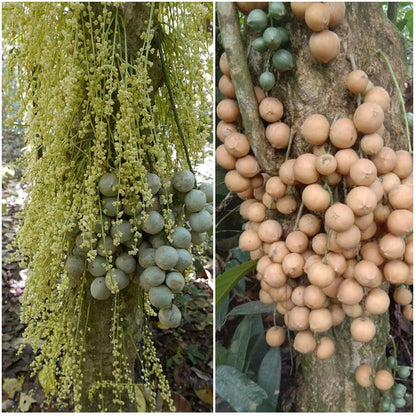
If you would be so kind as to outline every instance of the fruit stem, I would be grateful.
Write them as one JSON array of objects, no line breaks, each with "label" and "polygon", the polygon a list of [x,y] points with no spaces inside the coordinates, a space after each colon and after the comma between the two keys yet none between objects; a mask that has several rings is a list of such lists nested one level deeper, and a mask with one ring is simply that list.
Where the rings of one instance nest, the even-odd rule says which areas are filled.
[{"label": "fruit stem", "polygon": [[298,210],[297,216],[295,221],[294,230],[295,232],[298,228],[298,224],[304,207],[304,202],[302,201]]},{"label": "fruit stem", "polygon": [[290,136],[290,139],[288,145],[286,154],[285,159],[286,162],[289,159],[291,150],[292,143],[293,143],[294,134],[293,132]]},{"label": "fruit stem", "polygon": [[359,249],[360,248],[356,247],[356,257],[358,262],[359,262],[363,259],[362,258],[359,253]]},{"label": "fruit stem", "polygon": [[[348,59],[350,60],[353,71],[355,71],[357,68],[355,60],[355,57],[353,53],[352,53],[348,55]],[[361,105],[362,101],[362,96],[359,92],[359,94],[357,94],[357,106]]]},{"label": "fruit stem", "polygon": [[325,176],[325,180],[324,189],[325,189],[329,192],[330,196],[330,205],[332,206],[334,204],[334,200],[333,193],[329,185],[327,180],[327,176]]},{"label": "fruit stem", "polygon": [[268,219],[273,205],[277,200],[277,198],[273,198],[270,204],[270,205],[267,210],[265,215],[265,219]]},{"label": "fruit stem", "polygon": [[390,338],[392,342],[394,354],[394,361],[393,374],[393,378],[394,380],[396,376],[397,364],[397,349],[395,341],[393,336],[391,335],[389,335]]},{"label": "fruit stem", "polygon": [[277,309],[275,308],[273,312],[273,324],[275,328],[277,325],[276,319]]},{"label": "fruit stem", "polygon": [[163,50],[158,31],[156,31],[155,36],[156,44],[158,48],[160,56],[160,60],[163,74],[165,80],[165,84],[168,91],[169,99],[170,100],[175,122],[177,126],[178,133],[182,142],[188,166],[190,171],[194,174],[191,163],[190,158],[183,131],[182,130],[178,115],[177,110],[172,91],[168,74],[165,63]]},{"label": "fruit stem", "polygon": [[385,53],[382,50],[378,50],[378,51],[385,61],[390,73],[397,91],[398,95],[401,105],[404,121],[406,133],[406,135],[408,143],[408,149],[409,153],[413,155],[413,153],[411,141],[408,121],[405,106],[404,100],[396,77],[389,60]]},{"label": "fruit stem", "polygon": [[344,202],[346,201],[348,193],[347,185],[346,180],[346,176],[343,176],[343,184],[344,198]]},{"label": "fruit stem", "polygon": [[323,263],[326,265],[328,264],[327,261],[328,248],[329,244],[329,240],[330,228],[328,228],[326,235],[325,248],[324,259]]}]

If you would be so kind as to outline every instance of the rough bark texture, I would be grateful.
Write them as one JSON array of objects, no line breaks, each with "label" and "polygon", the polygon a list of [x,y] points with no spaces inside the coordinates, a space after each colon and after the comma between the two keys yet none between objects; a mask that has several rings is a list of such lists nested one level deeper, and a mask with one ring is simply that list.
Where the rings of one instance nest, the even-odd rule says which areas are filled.
[{"label": "rough bark texture", "polygon": [[[397,149],[407,149],[406,140],[398,94],[385,64],[377,50],[382,49],[389,58],[399,83],[403,89],[407,74],[404,43],[398,31],[383,14],[379,3],[359,3],[346,3],[346,16],[341,25],[334,29],[341,41],[341,52],[334,61],[326,65],[319,64],[312,56],[309,50],[308,42],[312,33],[303,22],[293,17],[286,25],[290,35],[290,43],[287,48],[292,53],[296,66],[294,70],[280,74],[275,86],[269,95],[277,97],[283,102],[285,114],[282,120],[290,125],[295,135],[291,155],[292,159],[302,153],[311,151],[311,146],[301,138],[300,127],[307,116],[316,113],[322,114],[332,121],[338,113],[341,117],[352,117],[357,104],[356,97],[347,90],[345,84],[347,74],[353,69],[347,55],[354,54],[357,67],[365,71],[374,85],[383,87],[389,92],[391,99],[389,112],[385,116],[385,145]],[[310,354],[301,358],[302,368],[297,395],[297,410],[305,412],[378,411],[381,394],[373,388],[363,389],[354,380],[354,369],[361,363],[368,363],[378,370],[385,362],[385,347],[387,343],[389,328],[388,315],[375,318],[377,329],[376,339],[366,345],[352,341],[349,330],[351,318],[347,318],[341,326],[332,330],[332,335],[336,343],[336,354],[328,361],[320,361]],[[257,86],[259,76],[264,70],[264,55],[250,48],[251,41],[259,35],[247,27],[244,33],[244,41],[253,82]],[[273,158],[283,158],[284,151],[273,150]],[[274,175],[278,169],[265,170]]]},{"label": "rough bark texture", "polygon": [[[86,351],[82,370],[83,378],[82,394],[81,399],[82,411],[92,412],[99,411],[97,396],[92,401],[88,397],[88,392],[93,384],[101,379],[109,381],[113,380],[113,347],[110,341],[110,337],[113,318],[114,296],[105,301],[99,301],[92,299],[88,289],[83,304],[83,321],[80,326],[84,327],[88,315],[88,326],[90,330],[86,333],[85,345]],[[142,337],[143,312],[138,305],[138,301],[140,294],[140,288],[136,278],[131,278],[127,290],[120,292],[121,316],[124,321],[123,326],[125,330],[124,344],[128,358],[131,378],[134,382],[135,370],[136,350],[129,335],[133,336],[136,346]],[[143,41],[140,37],[147,27],[147,21],[150,15],[150,6],[146,3],[135,2],[137,3],[125,3],[119,10],[123,17],[126,26],[128,51],[129,57],[133,58],[142,46]],[[163,79],[160,62],[156,54],[150,54],[149,59],[153,60],[153,67],[150,75],[155,92],[161,86]],[[107,411],[119,411],[119,406],[112,403],[112,393],[110,388],[104,391],[104,400]],[[124,411],[137,411],[136,403],[130,403],[129,399],[124,397],[125,406]],[[98,14],[104,5],[93,2],[94,12]]]}]

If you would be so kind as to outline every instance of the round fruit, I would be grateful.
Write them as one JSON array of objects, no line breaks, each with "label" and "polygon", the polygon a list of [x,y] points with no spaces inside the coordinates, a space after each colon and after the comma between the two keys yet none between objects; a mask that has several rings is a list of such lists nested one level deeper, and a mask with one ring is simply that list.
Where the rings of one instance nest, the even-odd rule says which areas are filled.
[{"label": "round fruit", "polygon": [[378,104],[370,102],[365,102],[358,107],[355,112],[353,117],[353,121],[358,131],[368,134],[370,133],[374,133],[383,125],[384,119],[384,113],[382,109]]},{"label": "round fruit", "polygon": [[371,374],[372,374],[371,366],[367,364],[363,364],[356,368],[355,377],[356,381],[363,387],[370,387],[372,384]]},{"label": "round fruit", "polygon": [[116,259],[115,264],[117,268],[123,271],[127,274],[130,274],[134,272],[137,266],[135,257],[126,253],[121,253]]},{"label": "round fruit", "polygon": [[261,32],[267,27],[268,21],[266,13],[263,10],[259,9],[254,9],[248,14],[247,19],[246,21],[248,26],[249,26],[258,32]]},{"label": "round fruit", "polygon": [[311,332],[322,333],[328,331],[332,326],[332,316],[330,311],[326,308],[319,308],[311,311],[309,315],[309,324]]},{"label": "round fruit", "polygon": [[266,71],[261,74],[259,78],[259,82],[261,87],[264,91],[268,91],[273,88],[274,84],[275,86],[276,79],[273,73],[268,71]]},{"label": "round fruit", "polygon": [[311,331],[307,330],[303,331],[301,331],[296,334],[293,345],[295,350],[303,354],[312,353],[315,349],[317,344],[315,339]]},{"label": "round fruit", "polygon": [[170,328],[175,328],[179,326],[181,321],[182,316],[180,311],[178,307],[176,305],[172,304],[170,308],[169,307],[160,309],[158,315],[160,323],[165,327]]},{"label": "round fruit", "polygon": [[199,245],[203,243],[206,239],[206,234],[205,232],[201,233],[193,231],[191,231],[191,240],[194,245]]},{"label": "round fruit", "polygon": [[355,94],[363,93],[367,86],[368,82],[368,77],[366,73],[364,71],[360,70],[354,70],[348,74],[347,81],[347,86],[350,91]]},{"label": "round fruit", "polygon": [[334,342],[331,338],[324,336],[319,339],[319,343],[315,349],[315,353],[318,359],[323,360],[329,359],[334,353],[335,351],[335,346]]},{"label": "round fruit", "polygon": [[175,271],[167,273],[166,278],[166,285],[170,288],[173,293],[180,293],[184,287],[185,286],[185,282],[184,278],[181,273],[179,273]]},{"label": "round fruit", "polygon": [[155,265],[155,249],[151,247],[144,249],[140,251],[138,258],[139,263],[141,267],[146,268]]},{"label": "round fruit", "polygon": [[246,155],[250,152],[250,144],[246,135],[238,132],[234,132],[229,135],[225,138],[224,145],[229,154],[237,158],[242,157]]},{"label": "round fruit", "polygon": [[266,128],[266,138],[274,148],[279,149],[284,149],[288,146],[290,139],[290,127],[286,123],[280,122],[270,123]]},{"label": "round fruit", "polygon": [[195,189],[190,190],[185,196],[184,201],[186,209],[187,209],[191,212],[198,212],[202,210],[207,202],[205,193],[203,191]]},{"label": "round fruit", "polygon": [[287,71],[293,69],[295,65],[294,64],[293,58],[290,52],[284,49],[278,49],[274,54],[272,58],[272,61],[273,65],[277,70],[282,71]]},{"label": "round fruit", "polygon": [[390,97],[388,93],[384,88],[377,86],[372,88],[365,94],[364,101],[364,103],[375,103],[379,105],[381,105],[380,106],[384,112],[387,112],[389,108],[390,102]]},{"label": "round fruit", "polygon": [[205,193],[207,203],[212,203],[213,201],[213,185],[212,183],[208,183],[204,182],[199,185],[199,189],[203,192]]},{"label": "round fruit", "polygon": [[184,249],[177,249],[178,256],[178,260],[175,266],[174,267],[175,269],[181,272],[185,270],[188,266],[192,264],[192,257],[190,253],[186,250]]},{"label": "round fruit", "polygon": [[284,3],[280,2],[269,2],[268,5],[268,11],[270,16],[277,20],[281,19],[285,14],[286,12]]},{"label": "round fruit", "polygon": [[311,3],[307,8],[305,12],[305,22],[310,29],[316,32],[320,32],[328,27],[330,16],[330,12],[328,7],[323,3]]},{"label": "round fruit", "polygon": [[150,266],[143,271],[140,276],[140,281],[142,285],[149,288],[154,286],[158,286],[162,284],[165,280],[166,275],[165,271],[161,270],[159,267],[155,266]]},{"label": "round fruit", "polygon": [[231,99],[235,99],[236,98],[236,94],[234,86],[231,80],[227,75],[223,75],[220,79],[218,83],[218,87],[221,93],[226,97]]},{"label": "round fruit", "polygon": [[107,269],[106,267],[107,265],[106,258],[102,256],[97,255],[88,265],[88,270],[90,274],[96,277],[100,277],[105,275],[107,273]]},{"label": "round fruit", "polygon": [[157,266],[163,270],[170,270],[175,266],[178,261],[179,257],[177,251],[174,247],[168,246],[162,246],[157,248],[155,252],[155,262]]},{"label": "round fruit", "polygon": [[175,248],[183,248],[181,249],[189,248],[191,244],[191,234],[186,228],[182,227],[176,227],[173,229],[172,236],[172,243]]},{"label": "round fruit", "polygon": [[66,269],[69,277],[73,278],[77,278],[81,277],[84,273],[85,267],[85,261],[82,257],[78,256],[68,256],[66,263]]},{"label": "round fruit", "polygon": [[319,62],[324,63],[328,63],[334,59],[339,53],[340,47],[340,41],[338,37],[334,32],[327,30],[322,31],[313,33],[310,38],[309,42],[309,46],[312,54]]},{"label": "round fruit", "polygon": [[386,370],[382,369],[378,371],[377,371],[375,375],[374,381],[375,385],[378,389],[382,391],[386,391],[390,389],[394,384],[394,380],[390,372]]},{"label": "round fruit", "polygon": [[98,277],[93,280],[90,287],[90,290],[92,297],[98,300],[104,300],[108,299],[111,295],[111,291],[107,288],[104,277]]},{"label": "round fruit", "polygon": [[157,194],[161,187],[161,183],[160,179],[156,174],[152,173],[147,173],[146,177],[147,181],[147,183],[153,195]]},{"label": "round fruit", "polygon": [[329,135],[331,143],[337,147],[337,148],[344,149],[352,147],[355,143],[357,139],[357,132],[355,127],[353,121],[347,118],[340,118],[331,125]]},{"label": "round fruit", "polygon": [[292,12],[296,17],[300,19],[304,19],[305,17],[305,13],[308,6],[312,3],[308,2],[292,2],[290,3]]},{"label": "round fruit", "polygon": [[409,377],[411,373],[410,369],[408,367],[404,366],[400,366],[397,368],[397,372],[400,378],[404,378],[404,379]]},{"label": "round fruit", "polygon": [[365,317],[355,318],[351,324],[350,331],[354,340],[361,342],[367,342],[371,341],[374,337],[376,332],[376,328],[373,322],[369,318]]},{"label": "round fruit", "polygon": [[119,224],[113,224],[111,228],[111,235],[113,238],[118,237],[120,242],[123,243],[129,240],[133,237],[132,226],[129,221],[124,220]]},{"label": "round fruit", "polygon": [[274,347],[279,347],[284,343],[286,336],[286,332],[282,327],[276,326],[268,329],[266,333],[266,341],[269,346]]},{"label": "round fruit", "polygon": [[328,2],[324,3],[329,9],[330,12],[329,27],[333,28],[339,25],[345,16],[345,4],[344,2],[340,2],[336,1],[338,2]]},{"label": "round fruit", "polygon": [[128,277],[123,271],[116,268],[114,268],[107,272],[107,273],[105,277],[105,283],[108,289],[113,293],[117,293],[121,290],[125,288],[129,283],[129,279]]},{"label": "round fruit", "polygon": [[263,34],[263,38],[266,44],[270,50],[277,50],[280,46],[283,40],[282,33],[277,28],[273,27],[270,27],[266,28]]},{"label": "round fruit", "polygon": [[103,213],[108,216],[110,217],[114,217],[116,216],[118,211],[117,204],[117,198],[115,197],[103,197],[101,201],[101,205]]},{"label": "round fruit", "polygon": [[163,285],[152,287],[149,290],[149,300],[152,305],[159,309],[168,308],[171,306],[172,300],[173,295],[171,291],[167,286]]},{"label": "round fruit", "polygon": [[329,136],[330,125],[326,117],[320,114],[312,114],[306,118],[301,127],[301,133],[307,142],[313,145],[320,145],[326,142]]},{"label": "round fruit", "polygon": [[212,218],[210,214],[205,210],[203,210],[197,213],[192,213],[189,217],[189,222],[192,229],[194,231],[201,233],[205,232],[209,230],[212,224]]},{"label": "round fruit", "polygon": [[283,106],[281,102],[277,98],[271,97],[266,97],[260,102],[259,107],[259,111],[261,118],[270,123],[275,122],[280,120],[283,115]]},{"label": "round fruit", "polygon": [[260,52],[264,52],[268,50],[268,47],[263,37],[259,37],[259,38],[254,39],[252,43],[252,47],[256,50]]},{"label": "round fruit", "polygon": [[113,173],[106,173],[100,177],[98,185],[99,191],[100,191],[102,195],[109,197],[113,197],[117,195],[118,193],[119,180],[117,176]]},{"label": "round fruit", "polygon": [[390,299],[387,293],[383,290],[379,288],[375,288],[370,291],[365,300],[365,310],[369,312],[370,314],[374,315],[378,315],[384,313],[388,310],[390,303]]},{"label": "round fruit", "polygon": [[115,253],[115,252],[117,248],[114,246],[113,241],[110,236],[106,236],[104,239],[102,238],[98,241],[97,250],[97,252],[100,256],[107,257]]},{"label": "round fruit", "polygon": [[172,184],[175,189],[180,192],[189,192],[193,188],[195,183],[195,179],[193,173],[187,170],[182,171],[176,172],[172,180]]},{"label": "round fruit", "polygon": [[409,289],[402,287],[396,287],[393,294],[394,301],[398,304],[404,306],[409,305],[412,301],[412,293]]}]

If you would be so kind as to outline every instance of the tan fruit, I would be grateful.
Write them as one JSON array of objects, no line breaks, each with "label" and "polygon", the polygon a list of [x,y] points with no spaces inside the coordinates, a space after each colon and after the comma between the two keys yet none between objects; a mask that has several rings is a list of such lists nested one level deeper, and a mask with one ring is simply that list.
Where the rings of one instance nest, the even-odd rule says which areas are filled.
[{"label": "tan fruit", "polygon": [[325,226],[337,232],[345,231],[351,228],[354,223],[354,213],[349,206],[339,202],[335,202],[331,207],[329,207],[325,213]]},{"label": "tan fruit", "polygon": [[309,43],[309,47],[312,55],[320,62],[325,64],[331,61],[336,58],[339,53],[340,47],[340,41],[338,37],[334,32],[327,30],[322,31],[313,33],[310,38]]},{"label": "tan fruit", "polygon": [[388,205],[383,205],[382,203],[378,203],[373,213],[374,213],[374,221],[379,224],[383,224],[387,222],[387,220],[390,215],[392,211]]},{"label": "tan fruit", "polygon": [[363,288],[359,283],[352,279],[345,279],[340,285],[338,289],[337,298],[339,301],[347,305],[352,305],[357,304],[363,299],[364,295]]},{"label": "tan fruit", "polygon": [[352,305],[342,304],[342,308],[346,315],[347,316],[353,318],[357,318],[361,316],[363,312],[363,308],[362,307],[360,304],[354,304]]},{"label": "tan fruit", "polygon": [[304,19],[306,10],[311,4],[311,2],[292,2],[290,3],[292,12],[296,17],[300,19]]},{"label": "tan fruit", "polygon": [[372,241],[363,245],[360,250],[360,254],[363,260],[371,261],[373,263],[377,266],[380,266],[385,260],[385,259],[380,251],[380,247],[378,242],[376,241]]},{"label": "tan fruit", "polygon": [[363,387],[370,387],[372,384],[372,370],[370,365],[366,364],[362,364],[356,369],[355,374],[355,378],[358,384],[362,386]]},{"label": "tan fruit", "polygon": [[264,273],[265,268],[270,264],[272,263],[268,255],[266,255],[259,259],[256,266],[256,271],[262,276]]},{"label": "tan fruit", "polygon": [[225,184],[230,191],[233,192],[242,192],[246,190],[250,187],[250,179],[246,178],[241,175],[235,170],[231,170],[225,175],[224,180]]},{"label": "tan fruit", "polygon": [[266,192],[263,195],[262,200],[263,204],[267,207],[272,210],[275,210],[276,208],[276,203],[277,201],[273,198]]},{"label": "tan fruit", "polygon": [[375,288],[370,291],[365,300],[365,310],[369,312],[369,313],[373,315],[377,315],[385,313],[388,309],[390,304],[390,299],[387,293],[383,290],[379,288]]},{"label": "tan fruit", "polygon": [[242,217],[247,220],[249,218],[247,217],[248,211],[248,207],[257,201],[254,199],[250,199],[241,203],[239,212]]},{"label": "tan fruit", "polygon": [[377,86],[372,88],[365,94],[364,101],[364,103],[375,103],[379,105],[385,113],[388,112],[389,107],[390,103],[390,97],[388,93],[384,88]]},{"label": "tan fruit", "polygon": [[247,136],[241,133],[236,132],[232,133],[225,138],[224,145],[229,154],[237,158],[241,158],[249,153],[251,148]]},{"label": "tan fruit", "polygon": [[371,156],[375,155],[377,153],[382,149],[384,145],[384,141],[382,137],[378,134],[376,133],[371,133],[373,134],[368,134],[363,136],[360,141],[360,145],[362,150],[366,155]]},{"label": "tan fruit", "polygon": [[281,213],[287,215],[291,214],[295,212],[296,212],[298,205],[297,199],[292,195],[285,195],[285,196],[281,198],[276,201],[276,209]]},{"label": "tan fruit", "polygon": [[332,326],[332,316],[330,311],[326,308],[318,308],[320,309],[315,309],[310,312],[309,317],[309,327],[312,332],[321,333],[328,331]]},{"label": "tan fruit", "polygon": [[406,320],[411,321],[413,321],[413,309],[412,305],[407,305],[403,307],[402,312],[402,313]]},{"label": "tan fruit", "polygon": [[315,169],[322,175],[328,175],[335,172],[337,168],[337,162],[335,156],[325,153],[325,154],[318,156],[315,163]]},{"label": "tan fruit", "polygon": [[357,226],[353,225],[349,228],[349,229],[341,232],[337,232],[336,235],[335,240],[336,242],[341,248],[346,249],[351,249],[357,247],[361,239],[361,234],[360,230]]},{"label": "tan fruit", "polygon": [[322,290],[318,287],[314,285],[310,285],[305,288],[304,293],[304,300],[305,306],[309,307],[311,309],[323,308],[327,301],[327,297]]},{"label": "tan fruit", "polygon": [[319,231],[321,227],[322,222],[320,218],[312,214],[305,214],[300,218],[298,226],[300,231],[304,232],[307,236],[311,237],[316,235]]},{"label": "tan fruit", "polygon": [[340,149],[344,149],[352,147],[355,143],[357,139],[357,132],[353,122],[347,118],[340,118],[331,125],[329,138],[332,144]]},{"label": "tan fruit", "polygon": [[226,123],[226,122],[222,120],[218,122],[216,133],[217,131],[217,137],[221,140],[219,141],[224,142],[225,138],[230,134],[238,131],[236,125],[233,123]]},{"label": "tan fruit", "polygon": [[311,3],[307,8],[305,12],[305,22],[308,27],[315,32],[319,32],[327,28],[329,23],[330,13],[329,8],[325,4],[321,3]]},{"label": "tan fruit", "polygon": [[320,255],[312,254],[314,255],[309,256],[305,261],[304,267],[303,269],[305,273],[308,273],[309,269],[314,263],[321,262],[323,257]]},{"label": "tan fruit", "polygon": [[268,194],[274,198],[282,198],[285,194],[287,187],[285,183],[283,182],[279,176],[273,176],[268,179],[265,186],[265,189]]},{"label": "tan fruit", "polygon": [[311,331],[307,330],[305,331],[301,331],[296,334],[293,345],[295,350],[303,354],[305,354],[310,353],[314,351],[316,347],[316,341]]},{"label": "tan fruit", "polygon": [[309,210],[317,212],[321,212],[326,210],[330,206],[330,202],[331,202],[329,193],[322,185],[315,183],[306,186],[302,192],[302,200],[304,204]]},{"label": "tan fruit", "polygon": [[274,302],[274,301],[270,294],[264,290],[262,288],[259,292],[259,299],[262,303],[267,304],[273,304]]},{"label": "tan fruit", "polygon": [[304,294],[305,286],[298,286],[294,288],[291,295],[291,299],[293,303],[297,306],[304,306],[304,300],[303,298]]},{"label": "tan fruit", "polygon": [[413,168],[413,160],[412,155],[407,151],[403,150],[400,150],[396,151],[396,163],[394,168],[393,171],[400,179],[403,179],[407,177],[412,174]]},{"label": "tan fruit", "polygon": [[413,228],[413,213],[409,210],[402,209],[398,209],[391,212],[387,219],[387,227],[389,232],[395,235],[401,236],[407,234],[411,232]]},{"label": "tan fruit", "polygon": [[412,301],[412,293],[409,289],[402,287],[396,287],[393,294],[393,298],[396,303],[403,306],[409,305]]},{"label": "tan fruit", "polygon": [[269,292],[275,302],[282,302],[287,300],[290,299],[292,291],[292,287],[286,284],[287,285],[282,286],[278,288],[271,288]]},{"label": "tan fruit", "polygon": [[374,221],[374,212],[371,212],[365,215],[355,217],[354,222],[354,223],[360,230],[364,230],[371,226],[371,225]]},{"label": "tan fruit", "polygon": [[253,260],[257,260],[261,258],[265,254],[263,250],[260,248],[256,250],[250,252],[250,259]]},{"label": "tan fruit", "polygon": [[266,10],[267,8],[268,2],[236,2],[236,4],[239,10],[243,13],[247,15],[248,14],[253,10],[255,9],[259,9]]},{"label": "tan fruit", "polygon": [[354,271],[354,277],[358,283],[359,283],[364,287],[374,288],[379,286],[383,282],[383,277],[381,272],[379,268],[372,261],[366,260],[360,260],[356,265]]},{"label": "tan fruit", "polygon": [[338,2],[328,2],[324,3],[329,9],[330,14],[329,25],[332,28],[337,26],[341,23],[345,16],[345,4],[344,2],[340,2],[336,1]]},{"label": "tan fruit", "polygon": [[223,144],[219,146],[218,146],[215,153],[216,154],[216,158],[217,164],[225,169],[230,170],[234,169],[236,164],[236,158],[229,153]]},{"label": "tan fruit", "polygon": [[404,184],[399,184],[394,186],[388,194],[388,199],[391,206],[395,209],[411,209],[413,202],[413,196],[412,187],[408,185]]},{"label": "tan fruit", "polygon": [[269,124],[266,128],[265,133],[267,139],[271,145],[273,147],[277,149],[286,149],[289,143],[290,137],[290,127],[286,124],[279,121],[274,123]]},{"label": "tan fruit", "polygon": [[256,231],[252,230],[246,230],[240,235],[239,240],[239,246],[241,250],[250,251],[256,250],[260,247],[262,243]]},{"label": "tan fruit", "polygon": [[294,163],[293,170],[296,181],[305,184],[311,184],[317,181],[319,177],[319,174],[315,167],[317,156],[311,153],[304,153],[298,157]]},{"label": "tan fruit", "polygon": [[373,162],[368,159],[359,159],[351,165],[349,175],[356,185],[369,186],[376,180],[377,176],[377,169]]},{"label": "tan fruit", "polygon": [[266,340],[267,344],[271,347],[277,347],[281,346],[284,342],[286,337],[286,332],[282,327],[276,326],[277,327],[272,327],[267,330],[266,335]]},{"label": "tan fruit", "polygon": [[384,146],[380,151],[371,157],[371,159],[377,168],[378,175],[386,174],[394,169],[396,164],[397,156],[393,149],[388,147]]},{"label": "tan fruit", "polygon": [[254,90],[255,94],[258,104],[260,104],[263,99],[267,97],[266,96],[264,90],[258,86],[254,86]]},{"label": "tan fruit", "polygon": [[387,370],[382,369],[378,371],[377,371],[375,375],[374,382],[375,386],[380,390],[382,391],[386,391],[390,389],[394,384],[394,380],[392,374]]},{"label": "tan fruit", "polygon": [[307,249],[309,241],[308,237],[302,232],[298,230],[297,231],[293,231],[288,234],[285,241],[286,243],[287,248],[293,253],[301,253]]},{"label": "tan fruit", "polygon": [[379,202],[383,199],[384,195],[384,190],[381,181],[377,178],[376,178],[373,183],[370,184],[369,187],[372,191],[373,190],[376,195],[377,199],[377,202]]},{"label": "tan fruit", "polygon": [[281,102],[277,98],[273,97],[266,97],[260,102],[259,107],[259,113],[261,118],[266,121],[270,123],[276,122],[280,120],[283,115],[283,106]]},{"label": "tan fruit", "polygon": [[227,75],[223,75],[220,79],[218,83],[218,87],[221,93],[226,97],[231,99],[235,99],[236,97],[235,89],[233,84],[231,80]]},{"label": "tan fruit", "polygon": [[357,153],[352,149],[349,148],[347,149],[338,150],[334,155],[337,162],[337,172],[341,174],[342,175],[348,175],[352,164],[359,159],[359,157]]},{"label": "tan fruit", "polygon": [[262,202],[263,197],[265,193],[264,187],[260,187],[253,189],[253,196],[258,202]]},{"label": "tan fruit", "polygon": [[306,307],[299,306],[295,306],[295,307],[291,309],[288,315],[288,327],[292,330],[299,331],[309,329],[309,320],[310,310]]},{"label": "tan fruit", "polygon": [[257,175],[251,179],[251,184],[254,190],[255,187],[256,188],[260,187],[264,185],[264,178],[262,174],[259,174]]},{"label": "tan fruit", "polygon": [[347,205],[351,208],[355,215],[362,216],[374,211],[377,205],[377,197],[374,191],[364,186],[357,186],[349,191],[347,197],[346,201]]},{"label": "tan fruit", "polygon": [[343,254],[330,252],[328,253],[327,254],[327,264],[333,269],[336,274],[336,275],[341,276],[345,271],[347,267],[346,259]]},{"label": "tan fruit", "polygon": [[312,241],[311,245],[314,252],[318,255],[323,256],[325,252],[326,243],[326,239],[327,239],[326,233],[320,233],[315,235],[312,239]]},{"label": "tan fruit", "polygon": [[301,133],[307,142],[313,145],[320,145],[326,142],[329,136],[329,130],[330,126],[328,121],[326,117],[320,114],[312,114],[306,118],[301,127]]},{"label": "tan fruit", "polygon": [[322,288],[323,292],[329,297],[330,297],[333,302],[335,301],[338,302],[337,297],[338,291],[340,284],[344,281],[343,277],[339,276],[337,276],[333,281],[331,284],[326,287]]},{"label": "tan fruit", "polygon": [[239,109],[237,103],[234,101],[230,99],[225,99],[221,101],[218,104],[216,109],[218,117],[228,123],[231,123],[237,121],[240,115]]},{"label": "tan fruit", "polygon": [[347,79],[347,87],[349,91],[355,94],[363,93],[365,90],[367,86],[368,82],[368,77],[366,73],[364,71],[360,70],[353,70],[348,74]]},{"label": "tan fruit", "polygon": [[355,267],[358,262],[355,258],[350,258],[352,259],[347,259],[347,267],[344,273],[343,277],[346,279],[353,279],[354,277],[354,273]]},{"label": "tan fruit", "polygon": [[330,285],[335,280],[336,274],[332,267],[326,264],[320,262],[316,262],[310,266],[307,273],[308,279],[312,284],[321,288],[324,288]]},{"label": "tan fruit", "polygon": [[288,311],[288,312],[293,309],[296,305],[292,302],[291,298],[285,301],[279,303]]},{"label": "tan fruit", "polygon": [[350,329],[351,334],[354,340],[361,342],[367,342],[371,341],[374,337],[376,332],[376,328],[372,320],[367,317],[360,318],[356,318],[352,321]]},{"label": "tan fruit", "polygon": [[267,208],[260,202],[255,201],[257,202],[252,203],[247,209],[247,219],[254,222],[262,222],[265,218],[265,216]]},{"label": "tan fruit", "polygon": [[289,250],[288,250],[284,241],[278,241],[271,244],[268,255],[272,262],[278,263],[282,263],[285,256],[289,254]]},{"label": "tan fruit", "polygon": [[331,312],[332,318],[333,319],[332,326],[337,326],[341,324],[344,321],[345,317],[345,313],[342,308],[338,305],[336,304],[332,304],[331,308]]},{"label": "tan fruit", "polygon": [[221,70],[223,74],[228,76],[229,77],[230,77],[230,73],[228,61],[227,57],[225,52],[223,52],[222,56],[221,54],[219,65]]},{"label": "tan fruit", "polygon": [[252,155],[247,155],[237,159],[235,166],[236,170],[243,176],[249,178],[251,178],[257,175],[260,171],[261,170],[256,158]]},{"label": "tan fruit", "polygon": [[354,114],[353,119],[354,124],[358,131],[367,134],[373,133],[377,131],[383,124],[384,120],[384,114],[383,110],[377,103],[369,102],[365,102],[356,109]]},{"label": "tan fruit", "polygon": [[296,159],[289,159],[282,163],[282,164],[279,169],[279,176],[282,181],[287,185],[295,185],[296,181],[294,171],[294,165],[296,161]]},{"label": "tan fruit", "polygon": [[270,263],[265,269],[263,275],[263,280],[270,286],[274,288],[279,288],[285,285],[287,281],[287,278],[280,263]]},{"label": "tan fruit", "polygon": [[261,240],[267,243],[272,243],[278,241],[282,235],[283,231],[282,227],[278,221],[270,219],[265,221],[261,223],[259,227],[258,234]]},{"label": "tan fruit", "polygon": [[410,241],[406,243],[405,247],[404,260],[407,264],[412,265],[413,263],[413,241]]},{"label": "tan fruit", "polygon": [[380,251],[385,259],[390,260],[401,259],[405,251],[406,247],[404,240],[400,237],[389,233],[387,233],[380,239],[379,244]]},{"label": "tan fruit", "polygon": [[303,275],[303,270],[305,262],[302,255],[298,253],[288,253],[284,258],[282,264],[283,269],[286,275],[291,278],[295,278],[299,277]]},{"label": "tan fruit", "polygon": [[319,343],[316,348],[314,352],[318,359],[323,360],[329,359],[334,353],[335,351],[335,345],[332,339],[324,336],[319,339]]}]

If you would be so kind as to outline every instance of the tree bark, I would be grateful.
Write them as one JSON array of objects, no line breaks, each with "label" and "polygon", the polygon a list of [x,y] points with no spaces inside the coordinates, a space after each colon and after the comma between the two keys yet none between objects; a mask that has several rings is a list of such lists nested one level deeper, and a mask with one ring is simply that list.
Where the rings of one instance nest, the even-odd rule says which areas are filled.
[{"label": "tree bark", "polygon": [[[385,145],[396,149],[407,149],[406,138],[398,93],[394,86],[390,73],[378,51],[383,50],[389,58],[400,86],[403,90],[407,74],[405,50],[405,43],[400,34],[383,13],[379,3],[346,3],[346,15],[342,23],[334,29],[341,41],[340,53],[335,60],[326,65],[319,64],[312,56],[309,50],[308,42],[312,33],[304,22],[294,17],[285,25],[289,32],[290,43],[287,49],[292,53],[296,66],[294,70],[279,74],[276,84],[269,95],[279,98],[284,106],[284,116],[282,120],[291,126],[291,131],[295,134],[291,154],[292,159],[313,149],[300,135],[300,127],[307,116],[316,113],[325,115],[331,122],[336,116],[352,118],[357,105],[357,98],[346,89],[346,76],[352,69],[348,56],[353,53],[358,69],[364,70],[375,85],[384,87],[390,95],[391,101],[389,111],[385,115],[385,132],[383,137]],[[373,369],[380,369],[385,363],[385,347],[388,341],[389,319],[387,314],[374,318],[377,328],[376,338],[366,345],[352,340],[349,329],[351,319],[347,318],[343,324],[331,330],[336,346],[336,354],[328,361],[320,361],[310,354],[302,357],[296,405],[298,411],[311,412],[378,411],[381,395],[374,387],[366,389],[359,387],[354,379],[355,368],[361,363],[369,363]],[[253,84],[258,85],[259,76],[264,70],[264,55],[250,47],[251,41],[260,35],[246,26],[244,33],[244,41]],[[276,174],[276,169],[269,170],[265,169],[268,174]],[[285,151],[273,150],[273,152],[282,156]],[[294,218],[285,220],[293,222]]]}]

